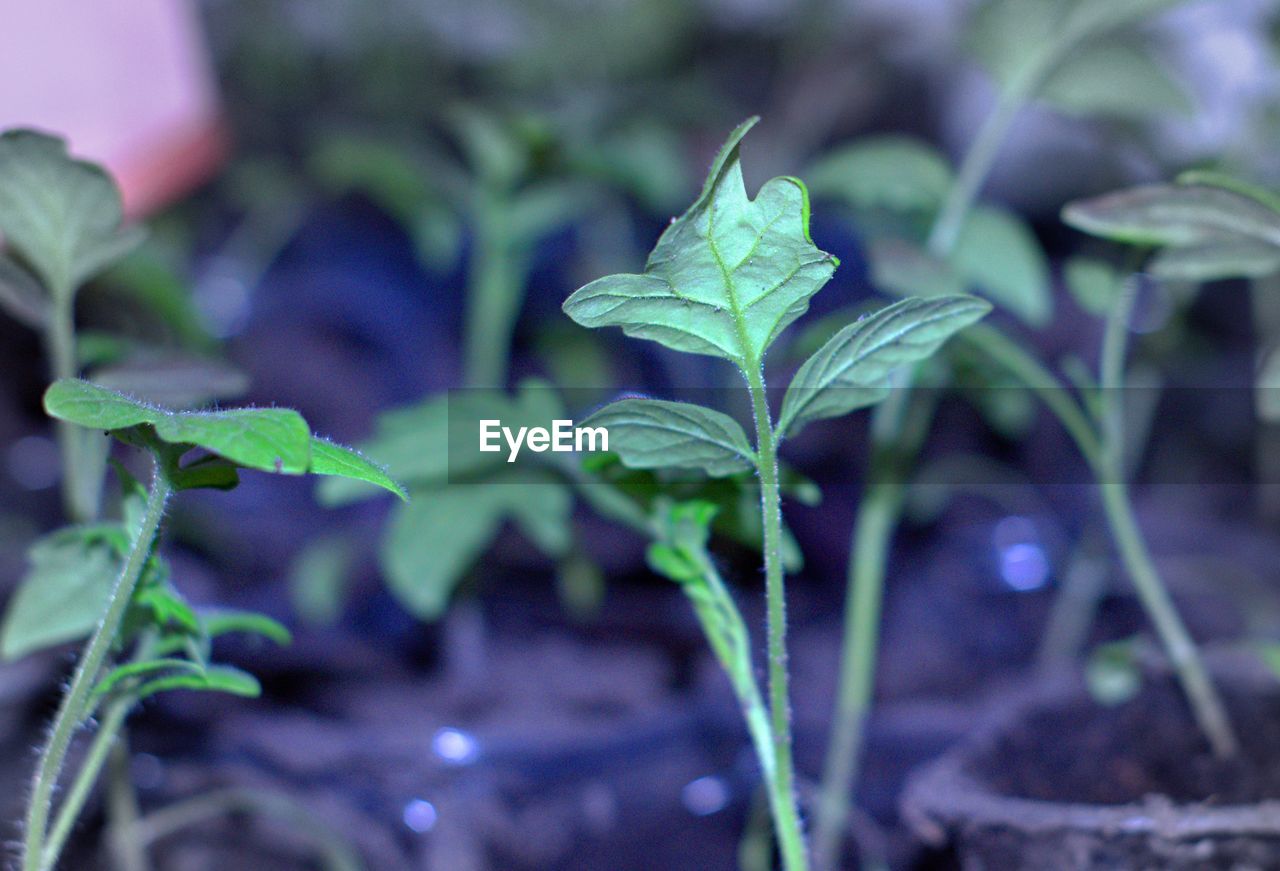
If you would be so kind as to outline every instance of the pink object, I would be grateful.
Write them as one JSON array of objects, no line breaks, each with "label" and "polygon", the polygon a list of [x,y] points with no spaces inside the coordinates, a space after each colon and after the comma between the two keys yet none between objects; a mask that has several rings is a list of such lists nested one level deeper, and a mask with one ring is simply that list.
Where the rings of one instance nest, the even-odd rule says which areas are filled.
[{"label": "pink object", "polygon": [[193,2],[189,0],[129,0],[120,3],[97,0],[6,0],[0,13],[0,127],[28,126],[67,137],[74,154],[104,163],[122,186],[126,210],[132,217],[146,214],[182,195],[209,176],[224,157],[227,142],[220,118],[213,72]]}]

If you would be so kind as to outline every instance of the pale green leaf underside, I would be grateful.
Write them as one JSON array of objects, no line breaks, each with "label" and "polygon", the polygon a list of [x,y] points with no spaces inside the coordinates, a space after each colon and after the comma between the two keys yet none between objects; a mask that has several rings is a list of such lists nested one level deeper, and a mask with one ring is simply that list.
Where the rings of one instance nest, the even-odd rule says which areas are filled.
[{"label": "pale green leaf underside", "polygon": [[799,179],[780,177],[767,182],[752,201],[745,191],[738,151],[740,141],[757,119],[751,119],[735,130],[715,160],[700,198],[663,233],[648,260],[644,274],[622,274],[603,277],[574,292],[564,304],[565,313],[586,327],[619,326],[630,336],[653,340],[679,351],[711,355],[731,360],[744,369],[758,366],[768,346],[784,328],[807,310],[809,299],[829,280],[838,262],[815,246],[808,236],[808,194]]},{"label": "pale green leaf underside", "polygon": [[1111,39],[1084,46],[1059,66],[1041,89],[1039,96],[1055,108],[1070,114],[1103,115],[1141,119],[1188,112],[1192,107],[1188,96],[1150,52],[1125,40]]},{"label": "pale green leaf underside", "polygon": [[163,442],[200,447],[244,468],[287,474],[318,474],[351,477],[380,486],[403,497],[403,492],[386,474],[358,454],[328,442],[313,439],[306,421],[294,410],[272,408],[217,411],[173,411],[155,406],[84,380],[63,378],[49,387],[43,400],[48,415],[91,429],[115,431],[149,424]]},{"label": "pale green leaf underside", "polygon": [[992,308],[984,301],[970,295],[920,299],[906,299],[859,320],[840,331],[800,367],[788,388],[778,423],[778,436],[793,435],[810,421],[839,416],[879,401],[887,394],[889,374],[895,367],[928,358],[955,332],[983,317]]},{"label": "pale green leaf underside", "polygon": [[41,539],[30,551],[30,569],[10,601],[0,628],[0,658],[13,660],[32,652],[87,636],[96,626],[106,608],[106,602],[120,569],[119,558],[106,543],[85,541],[75,530],[63,530]]},{"label": "pale green leaf underside", "polygon": [[582,426],[604,426],[609,432],[609,449],[618,455],[625,466],[640,469],[676,468],[698,469],[716,478],[754,469],[755,456],[740,425],[728,415],[690,403],[645,399],[625,399],[607,405],[582,422]]},{"label": "pale green leaf underside", "polygon": [[139,231],[121,228],[123,216],[120,195],[113,181],[98,166],[70,157],[63,140],[30,130],[13,130],[0,135],[0,231],[9,246],[17,250],[52,292],[67,294],[136,245],[141,237]]},{"label": "pale green leaf underside", "polygon": [[1136,187],[1069,204],[1063,209],[1063,221],[1087,233],[1130,244],[1185,247],[1220,242],[1226,239],[1246,239],[1280,247],[1280,214],[1252,197],[1225,188],[1206,185],[1155,184]]}]

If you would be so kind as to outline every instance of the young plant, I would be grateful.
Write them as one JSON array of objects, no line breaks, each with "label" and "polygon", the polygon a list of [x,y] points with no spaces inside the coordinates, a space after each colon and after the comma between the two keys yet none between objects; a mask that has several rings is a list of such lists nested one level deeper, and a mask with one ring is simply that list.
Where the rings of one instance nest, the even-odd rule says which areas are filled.
[{"label": "young plant", "polygon": [[[171,411],[83,380],[62,378],[49,387],[43,403],[48,414],[63,424],[108,434],[151,455],[151,483],[146,491],[121,469],[125,516],[121,522],[68,527],[39,543],[31,555],[36,568],[16,594],[3,626],[5,655],[17,655],[88,634],[89,638],[65,690],[39,759],[28,804],[22,854],[22,871],[47,871],[56,867],[61,851],[130,710],[147,697],[176,688],[258,696],[259,684],[249,673],[210,661],[210,640],[225,632],[246,631],[287,643],[288,631],[263,615],[193,609],[169,582],[169,571],[157,548],[164,511],[172,494],[198,488],[229,489],[237,485],[242,468],[288,475],[315,474],[355,478],[404,496],[403,490],[378,467],[351,450],[313,436],[301,415],[280,408],[215,411]],[[55,815],[54,800],[75,732],[96,718],[99,727]]]},{"label": "young plant", "polygon": [[814,245],[808,231],[809,197],[801,181],[785,176],[768,181],[752,200],[745,191],[738,144],[757,120],[753,118],[736,128],[715,159],[699,198],[660,236],[642,274],[618,274],[596,280],[572,294],[564,304],[565,313],[584,327],[618,326],[629,336],[653,340],[674,350],[716,357],[730,362],[744,378],[752,410],[754,437],[751,441],[737,421],[721,411],[688,403],[626,398],[596,411],[582,425],[606,427],[611,448],[630,469],[693,469],[714,477],[750,471],[759,477],[767,611],[768,702],[751,688],[749,658],[745,659],[746,634],[728,596],[717,594],[709,561],[699,555],[709,517],[702,507],[666,519],[676,530],[660,538],[651,556],[661,570],[683,582],[702,579],[695,599],[700,617],[714,626],[707,632],[739,695],[766,782],[775,831],[785,867],[791,871],[809,867],[794,787],[787,661],[783,534],[778,445],[812,421],[840,416],[883,400],[890,393],[888,378],[893,369],[928,357],[954,332],[984,316],[990,305],[968,295],[905,300],[844,327],[800,367],[789,385],[775,423],[765,390],[764,363],[767,350],[808,307],[810,298],[832,277],[838,261]]},{"label": "young plant", "polygon": [[[905,137],[881,137],[855,143],[824,158],[811,172],[816,191],[848,201],[869,233],[867,247],[874,284],[892,293],[929,295],[977,289],[1032,328],[1044,328],[1053,317],[1048,263],[1029,226],[1012,211],[977,202],[981,189],[1021,111],[1035,100],[1068,115],[1090,115],[1137,121],[1187,109],[1187,99],[1132,28],[1148,17],[1178,4],[1178,0],[989,0],[976,8],[967,28],[966,45],[996,80],[997,98],[954,176],[944,155]],[[851,545],[840,683],[815,824],[815,856],[820,869],[836,867],[856,777],[871,696],[888,549],[902,516],[905,483],[931,426],[931,401],[913,396],[907,386],[876,411],[871,465]],[[1020,383],[1037,393],[1085,445],[1093,445],[1089,422],[1067,395],[1048,388],[1037,364],[994,326],[984,324],[965,334],[965,351],[973,351],[986,369],[1017,367]],[[1003,389],[1000,403],[987,402],[982,389],[972,394],[997,429],[1008,424],[1012,391]]]}]

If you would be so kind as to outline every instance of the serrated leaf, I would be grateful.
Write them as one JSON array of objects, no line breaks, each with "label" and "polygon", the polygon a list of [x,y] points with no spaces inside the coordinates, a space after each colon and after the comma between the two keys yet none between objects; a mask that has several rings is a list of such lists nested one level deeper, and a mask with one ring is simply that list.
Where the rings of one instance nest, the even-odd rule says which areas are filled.
[{"label": "serrated leaf", "polygon": [[63,140],[30,130],[13,130],[0,135],[0,231],[9,246],[20,254],[53,294],[71,295],[81,284],[135,246],[142,238],[139,230],[122,227],[123,214],[120,196],[115,184],[99,166],[70,157]]},{"label": "serrated leaf", "polygon": [[384,469],[353,449],[345,447],[321,438],[313,437],[311,443],[311,461],[310,470],[312,474],[341,477],[346,479],[362,481],[392,492],[402,500],[407,501],[409,497],[403,487],[390,477]]},{"label": "serrated leaf", "polygon": [[796,433],[810,421],[839,416],[879,401],[887,395],[889,374],[895,367],[924,359],[932,355],[954,332],[982,318],[992,308],[984,301],[969,295],[903,300],[851,324],[839,332],[800,367],[786,392],[777,428],[779,438]]},{"label": "serrated leaf", "polygon": [[1251,197],[1218,186],[1154,184],[1136,187],[1069,204],[1063,209],[1062,220],[1083,232],[1117,241],[1141,245],[1186,247],[1239,239],[1253,240],[1280,247],[1280,213]]},{"label": "serrated leaf", "polygon": [[42,329],[48,320],[50,306],[48,297],[36,278],[6,255],[0,253],[0,307],[21,323],[35,329]]},{"label": "serrated leaf", "polygon": [[690,403],[645,399],[625,399],[610,404],[589,416],[580,426],[604,427],[609,432],[609,447],[628,467],[640,469],[681,468],[702,470],[714,478],[754,469],[755,455],[741,426],[728,415]]},{"label": "serrated leaf", "polygon": [[9,602],[0,631],[0,657],[11,661],[35,651],[85,637],[96,627],[106,609],[107,599],[119,573],[122,560],[117,549],[104,538],[89,534],[86,528],[73,527],[55,532],[37,541],[29,552],[30,569]]},{"label": "serrated leaf", "polygon": [[1047,260],[1034,234],[1026,222],[1012,212],[989,206],[977,206],[970,212],[963,225],[950,258],[951,267],[969,289],[975,289],[1034,327],[1045,327],[1052,317],[1052,294]]},{"label": "serrated leaf", "polygon": [[1058,110],[1079,115],[1106,115],[1139,119],[1186,113],[1192,108],[1188,96],[1149,51],[1128,41],[1103,40],[1084,45],[1058,65],[1040,90],[1039,96]]},{"label": "serrated leaf", "polygon": [[953,182],[953,174],[947,157],[931,145],[910,137],[895,135],[867,137],[830,152],[813,165],[805,175],[812,195],[838,198],[857,209],[883,209],[895,212],[933,212],[940,208]]},{"label": "serrated leaf", "polygon": [[814,246],[808,234],[808,195],[801,181],[781,176],[764,184],[753,201],[746,194],[739,157],[739,143],[757,119],[752,118],[734,131],[718,155],[698,200],[663,233],[648,260],[644,273],[605,276],[574,292],[564,304],[564,311],[579,324],[589,327],[619,326],[630,336],[654,340],[676,350],[725,358],[744,369],[757,368],[767,348],[782,330],[807,310],[809,300],[831,277],[838,260]]},{"label": "serrated leaf", "polygon": [[1083,310],[1095,316],[1103,316],[1109,311],[1115,296],[1120,290],[1120,281],[1115,269],[1104,261],[1090,258],[1076,257],[1067,260],[1064,267],[1064,281],[1069,291]]}]

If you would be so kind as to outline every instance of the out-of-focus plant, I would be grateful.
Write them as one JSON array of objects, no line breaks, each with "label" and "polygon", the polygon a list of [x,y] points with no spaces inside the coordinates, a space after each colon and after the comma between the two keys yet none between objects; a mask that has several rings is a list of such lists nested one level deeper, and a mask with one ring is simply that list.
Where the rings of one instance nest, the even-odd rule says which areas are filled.
[{"label": "out-of-focus plant", "polygon": [[[815,194],[841,198],[851,206],[865,237],[874,285],[895,294],[953,293],[971,289],[982,293],[1030,327],[1043,329],[1053,317],[1049,264],[1028,224],[1009,210],[977,201],[1018,113],[1035,101],[1064,113],[1140,121],[1187,109],[1187,98],[1159,64],[1148,41],[1134,27],[1150,16],[1177,5],[1177,0],[1072,0],[989,0],[975,9],[967,27],[966,44],[996,81],[997,97],[954,175],[946,158],[930,147],[904,137],[882,137],[856,142],[823,158],[811,171]],[[889,546],[901,518],[906,482],[930,428],[932,400],[909,390],[909,381],[874,413],[872,460],[851,546],[841,673],[833,727],[815,821],[815,856],[820,869],[836,867],[854,787],[872,689],[882,594]],[[954,350],[952,382],[961,381],[960,368],[990,384],[1002,370],[1013,371],[1019,384],[1035,392],[1066,423],[1088,454],[1100,451],[1089,417],[1026,351],[996,326],[983,323],[968,332]],[[1003,386],[999,391],[974,390],[969,393],[997,429],[1006,430],[1026,419],[1025,394]],[[1219,750],[1231,745],[1223,728],[1210,732]],[[1118,537],[1127,526],[1117,514],[1113,528]],[[1126,559],[1132,575],[1144,571]]]},{"label": "out-of-focus plant", "polygon": [[[463,346],[465,390],[435,396],[383,414],[364,450],[389,466],[417,498],[392,513],[380,550],[380,561],[390,589],[411,614],[428,621],[442,615],[453,592],[509,520],[558,567],[562,591],[571,606],[587,612],[598,597],[599,571],[574,545],[572,484],[563,467],[534,461],[514,469],[498,454],[475,454],[475,422],[484,417],[544,428],[565,414],[560,396],[550,385],[533,379],[522,383],[514,397],[507,393],[514,326],[523,302],[536,245],[553,232],[582,218],[588,210],[617,198],[613,191],[628,190],[651,208],[670,200],[670,180],[680,178],[670,143],[655,131],[630,142],[604,133],[596,140],[554,140],[548,127],[533,117],[511,118],[470,108],[453,113],[454,138],[466,165],[460,167],[446,149],[411,150],[347,136],[329,141],[313,155],[314,174],[334,190],[360,190],[373,198],[411,230],[423,262],[445,267],[460,251],[464,231],[470,233]],[[366,497],[370,489],[333,482],[320,489],[325,504],[340,505]],[[450,432],[462,434],[461,421],[470,421],[465,449],[451,452],[468,460],[448,466]],[[530,475],[538,479],[538,487],[524,487]]]},{"label": "out-of-focus plant", "polygon": [[956,331],[981,318],[990,308],[986,302],[965,295],[905,300],[844,327],[807,360],[792,379],[775,423],[766,395],[763,364],[767,350],[808,307],[810,298],[830,279],[838,263],[810,240],[808,193],[797,179],[782,176],[766,183],[753,200],[746,194],[739,157],[739,143],[756,121],[752,118],[734,131],[714,161],[700,196],[660,237],[642,274],[617,274],[596,280],[570,295],[563,308],[574,321],[591,328],[616,326],[632,337],[650,339],[675,350],[725,359],[742,374],[751,400],[755,437],[751,442],[738,422],[721,411],[689,403],[633,398],[616,401],[593,413],[582,426],[602,426],[609,432],[610,448],[629,469],[693,469],[714,477],[754,470],[759,480],[768,620],[767,646],[768,704],[756,685],[748,632],[705,551],[711,512],[705,502],[685,503],[660,516],[650,560],[655,568],[686,586],[711,642],[738,695],[763,773],[783,864],[790,871],[809,867],[795,793],[788,681],[779,444],[812,421],[840,416],[883,400],[889,394],[888,377],[894,369],[929,356]]}]

